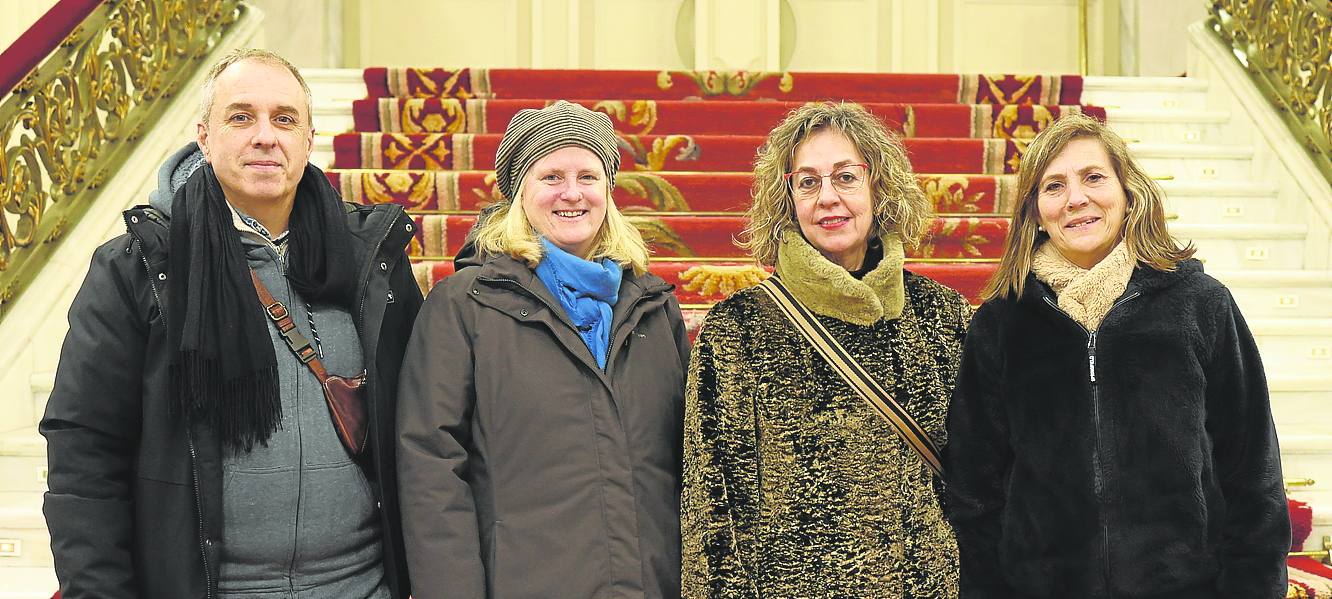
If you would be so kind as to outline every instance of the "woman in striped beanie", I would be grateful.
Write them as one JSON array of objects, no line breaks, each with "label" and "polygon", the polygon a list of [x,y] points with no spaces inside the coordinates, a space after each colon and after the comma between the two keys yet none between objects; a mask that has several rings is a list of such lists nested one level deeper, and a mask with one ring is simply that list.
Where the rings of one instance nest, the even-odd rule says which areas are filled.
[{"label": "woman in striped beanie", "polygon": [[688,361],[688,342],[680,310],[668,284],[647,272],[648,251],[639,233],[617,209],[610,194],[620,159],[617,137],[608,116],[562,100],[541,110],[521,110],[511,121],[496,155],[498,188],[506,198],[474,231],[475,262],[435,286],[420,314],[404,362],[399,404],[399,475],[408,561],[416,597],[679,597],[679,502],[684,372]]}]

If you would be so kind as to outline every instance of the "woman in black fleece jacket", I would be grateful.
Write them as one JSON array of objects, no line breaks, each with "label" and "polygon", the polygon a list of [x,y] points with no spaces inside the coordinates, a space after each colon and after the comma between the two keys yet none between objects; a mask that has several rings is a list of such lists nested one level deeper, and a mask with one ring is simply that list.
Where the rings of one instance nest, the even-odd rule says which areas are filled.
[{"label": "woman in black fleece jacket", "polygon": [[1062,118],[1031,142],[1020,168],[1017,203],[1004,257],[969,328],[958,382],[948,419],[949,443],[945,451],[948,517],[956,529],[962,563],[961,598],[1105,597],[1262,599],[1284,597],[1290,536],[1277,443],[1263,370],[1254,340],[1228,289],[1204,273],[1191,246],[1180,247],[1166,232],[1162,193],[1128,154],[1124,142],[1100,122],[1079,115]]}]

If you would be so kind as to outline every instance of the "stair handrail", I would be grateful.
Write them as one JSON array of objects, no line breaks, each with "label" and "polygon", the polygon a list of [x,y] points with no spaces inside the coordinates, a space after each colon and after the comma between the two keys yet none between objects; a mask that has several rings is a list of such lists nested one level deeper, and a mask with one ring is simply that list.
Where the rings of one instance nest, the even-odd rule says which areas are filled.
[{"label": "stair handrail", "polygon": [[59,0],[9,46],[0,53],[0,95],[8,93],[37,67],[43,59],[60,45],[61,41],[79,25],[103,0]]},{"label": "stair handrail", "polygon": [[1332,42],[1332,3],[1327,0],[1211,0],[1207,25],[1227,44],[1261,93],[1274,105],[1295,138],[1307,151],[1318,169],[1332,184]]},{"label": "stair handrail", "polygon": [[[18,42],[49,48],[42,59],[0,96],[0,220],[0,319],[6,315],[18,296],[44,266],[62,235],[70,230],[94,202],[100,188],[131,155],[137,139],[151,128],[168,108],[171,99],[215,45],[248,8],[241,0],[62,0]],[[66,32],[45,19],[54,13],[70,23],[76,6],[87,12]],[[27,35],[35,30],[44,30],[57,41]],[[15,55],[35,53],[29,45]]]}]

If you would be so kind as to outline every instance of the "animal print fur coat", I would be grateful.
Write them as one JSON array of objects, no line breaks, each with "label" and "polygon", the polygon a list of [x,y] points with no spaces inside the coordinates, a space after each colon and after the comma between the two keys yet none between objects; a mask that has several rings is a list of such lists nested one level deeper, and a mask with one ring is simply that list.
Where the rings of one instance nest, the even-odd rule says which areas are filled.
[{"label": "animal print fur coat", "polygon": [[[751,287],[714,306],[700,329],[691,359],[686,398],[682,525],[684,597],[879,597],[944,598],[957,596],[958,560],[954,534],[942,515],[940,482],[886,421],[843,382],[762,291]],[[908,410],[940,447],[945,442],[945,416],[958,369],[963,338],[970,313],[969,303],[956,291],[902,269],[902,247],[898,239],[883,239],[884,257],[861,281],[827,260],[796,234],[788,234],[777,259],[777,275],[855,358]]]}]

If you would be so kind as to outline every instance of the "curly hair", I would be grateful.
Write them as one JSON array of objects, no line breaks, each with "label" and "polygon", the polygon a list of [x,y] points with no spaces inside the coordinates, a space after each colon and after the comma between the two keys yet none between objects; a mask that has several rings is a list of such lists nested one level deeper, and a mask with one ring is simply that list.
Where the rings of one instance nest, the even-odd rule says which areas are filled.
[{"label": "curly hair", "polygon": [[881,121],[858,104],[822,102],[807,104],[794,110],[772,131],[758,151],[755,163],[751,205],[747,211],[748,223],[737,241],[738,246],[745,249],[761,264],[774,265],[782,235],[788,230],[800,231],[795,215],[795,205],[790,186],[784,175],[791,170],[796,148],[813,133],[826,129],[839,131],[856,147],[868,165],[870,190],[875,225],[873,235],[877,237],[895,231],[909,247],[917,247],[933,217],[932,205],[916,181],[904,145]]},{"label": "curly hair", "polygon": [[1046,170],[1070,142],[1083,138],[1098,140],[1107,152],[1116,176],[1123,186],[1126,202],[1126,210],[1122,235],[1130,254],[1137,262],[1161,271],[1171,271],[1180,262],[1193,256],[1196,251],[1192,243],[1181,245],[1168,232],[1165,216],[1164,192],[1143,170],[1129,152],[1123,139],[1099,120],[1082,114],[1069,114],[1060,118],[1044,130],[1030,143],[1021,159],[1011,224],[1005,242],[1004,252],[996,271],[981,293],[982,300],[1015,297],[1021,294],[1037,248],[1050,236],[1039,229],[1039,184]]}]

